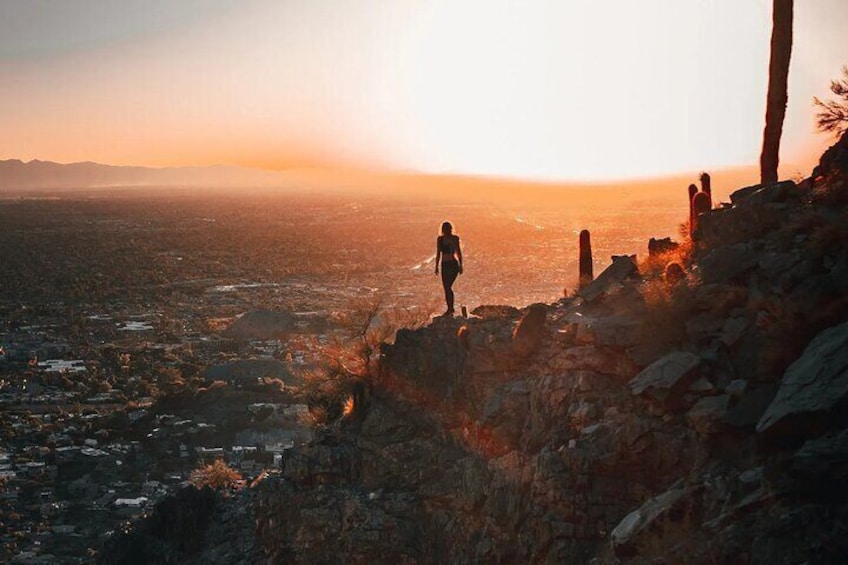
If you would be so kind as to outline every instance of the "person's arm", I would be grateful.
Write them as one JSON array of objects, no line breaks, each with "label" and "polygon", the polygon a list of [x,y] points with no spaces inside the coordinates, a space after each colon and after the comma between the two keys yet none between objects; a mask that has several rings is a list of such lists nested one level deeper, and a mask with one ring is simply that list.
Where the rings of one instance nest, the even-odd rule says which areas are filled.
[{"label": "person's arm", "polygon": [[462,274],[463,272],[463,259],[462,254],[459,237],[457,235],[456,244],[456,253],[459,265],[459,273]]},{"label": "person's arm", "polygon": [[440,260],[441,250],[440,242],[441,236],[438,236],[436,240],[436,244],[435,267],[435,274],[439,274],[439,264]]}]

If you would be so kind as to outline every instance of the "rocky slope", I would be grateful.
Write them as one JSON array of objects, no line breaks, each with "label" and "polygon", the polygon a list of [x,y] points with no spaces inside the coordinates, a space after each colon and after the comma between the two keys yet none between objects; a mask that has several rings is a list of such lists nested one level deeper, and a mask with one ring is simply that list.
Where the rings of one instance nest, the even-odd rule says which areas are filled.
[{"label": "rocky slope", "polygon": [[[691,253],[679,253],[686,279],[676,282],[662,278],[665,259],[656,257],[637,266],[630,257],[616,257],[610,267],[576,296],[530,308],[480,307],[470,319],[437,319],[423,329],[399,331],[394,345],[384,345],[380,373],[370,384],[354,386],[355,410],[308,445],[289,451],[279,477],[270,477],[233,499],[218,498],[214,515],[199,521],[184,512],[188,526],[164,529],[193,532],[191,541],[165,534],[158,562],[229,562],[236,553],[248,561],[319,563],[841,563],[848,559],[848,257],[848,139],[847,135],[826,153],[810,180],[744,188],[733,194],[730,202],[701,217]],[[119,562],[140,538],[119,540],[101,554],[102,562]]]}]

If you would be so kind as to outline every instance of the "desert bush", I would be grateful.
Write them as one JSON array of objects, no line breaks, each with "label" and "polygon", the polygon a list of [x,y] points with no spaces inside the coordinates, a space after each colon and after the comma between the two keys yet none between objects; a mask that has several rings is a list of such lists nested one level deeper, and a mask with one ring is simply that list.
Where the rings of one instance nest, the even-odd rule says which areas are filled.
[{"label": "desert bush", "polygon": [[396,305],[384,307],[378,298],[355,303],[351,309],[336,319],[341,331],[330,342],[319,346],[320,356],[317,366],[301,373],[303,383],[302,390],[314,422],[320,424],[332,423],[346,416],[351,416],[364,395],[363,391],[376,381],[379,374],[379,356],[381,343],[392,342],[399,328],[417,328],[429,320],[430,309]]},{"label": "desert bush", "polygon": [[191,472],[190,481],[193,486],[199,489],[207,487],[217,490],[232,490],[239,487],[243,479],[242,475],[236,470],[230,467],[221,459],[216,459],[213,463],[204,465]]}]

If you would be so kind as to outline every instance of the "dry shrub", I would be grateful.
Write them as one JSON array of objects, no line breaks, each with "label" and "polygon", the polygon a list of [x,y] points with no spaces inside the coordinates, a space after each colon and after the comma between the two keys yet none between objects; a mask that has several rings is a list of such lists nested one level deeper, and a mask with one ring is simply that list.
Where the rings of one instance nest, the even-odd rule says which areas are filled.
[{"label": "dry shrub", "polygon": [[688,237],[679,243],[678,249],[664,253],[657,254],[653,256],[648,255],[638,262],[638,269],[643,278],[648,278],[662,276],[667,266],[672,263],[678,263],[684,266],[689,265],[692,248],[692,244]]},{"label": "dry shrub", "polygon": [[674,283],[667,283],[663,277],[654,277],[643,281],[640,290],[646,309],[644,316],[645,338],[657,344],[675,344],[679,342],[686,336],[685,323],[692,314],[694,309],[694,288],[684,279]]},{"label": "dry shrub", "polygon": [[378,299],[367,299],[355,303],[351,309],[337,317],[337,322],[343,330],[328,343],[320,346],[321,358],[316,368],[305,371],[300,375],[304,383],[302,389],[313,421],[318,424],[329,424],[352,414],[354,410],[353,399],[360,397],[368,384],[375,382],[379,374],[379,356],[381,344],[393,341],[398,329],[419,327],[428,321],[431,309],[399,305],[384,307]]},{"label": "dry shrub", "polygon": [[213,463],[202,466],[191,472],[190,481],[193,486],[199,489],[209,487],[215,490],[233,490],[239,488],[243,481],[242,475],[236,470],[230,467],[221,459],[216,459]]}]

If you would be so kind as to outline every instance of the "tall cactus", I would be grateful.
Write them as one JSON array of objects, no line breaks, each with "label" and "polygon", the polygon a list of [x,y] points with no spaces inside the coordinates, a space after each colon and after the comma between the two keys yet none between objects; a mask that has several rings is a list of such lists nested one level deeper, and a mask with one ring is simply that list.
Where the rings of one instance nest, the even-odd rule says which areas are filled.
[{"label": "tall cactus", "polygon": [[699,222],[699,216],[702,214],[710,211],[712,207],[711,199],[709,194],[705,192],[699,192],[693,197],[692,204],[692,212],[690,226],[690,237],[695,241],[695,235]]},{"label": "tall cactus", "polygon": [[710,175],[706,172],[702,172],[700,176],[701,190],[707,194],[711,195],[711,179]]},{"label": "tall cactus", "polygon": [[710,198],[710,210],[712,207],[711,176],[707,172],[703,172],[700,176],[701,187],[701,191],[707,194]]},{"label": "tall cactus", "polygon": [[689,218],[690,236],[693,229],[694,220],[693,213],[693,200],[698,191],[697,185],[691,183],[688,187]]},{"label": "tall cactus", "polygon": [[578,284],[581,289],[593,280],[593,264],[590,237],[590,232],[584,229],[580,232],[579,239],[579,282]]}]

